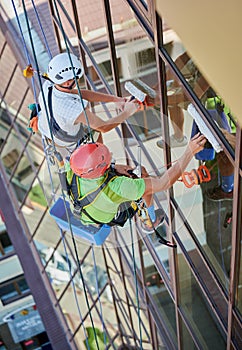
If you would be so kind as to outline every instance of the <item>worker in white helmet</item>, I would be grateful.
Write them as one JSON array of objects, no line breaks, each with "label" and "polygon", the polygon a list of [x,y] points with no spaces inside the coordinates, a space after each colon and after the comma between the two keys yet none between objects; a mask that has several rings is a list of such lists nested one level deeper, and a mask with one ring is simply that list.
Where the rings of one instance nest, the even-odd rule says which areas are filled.
[{"label": "worker in white helmet", "polygon": [[[104,133],[110,131],[136,112],[140,105],[135,102],[127,102],[125,98],[96,92],[88,90],[81,90],[81,99],[78,90],[74,88],[77,80],[83,75],[83,68],[81,63],[75,55],[66,53],[61,53],[56,56],[49,62],[47,74],[47,79],[43,85],[43,93],[40,91],[39,102],[41,111],[38,116],[38,130],[51,141],[53,137],[56,146],[61,153],[65,155],[72,152],[76,147],[79,142],[79,144],[90,138],[90,131],[94,132]],[[103,120],[87,108],[89,102],[114,102],[121,111],[118,115],[113,118],[106,121]],[[89,122],[90,129],[87,128]]]}]

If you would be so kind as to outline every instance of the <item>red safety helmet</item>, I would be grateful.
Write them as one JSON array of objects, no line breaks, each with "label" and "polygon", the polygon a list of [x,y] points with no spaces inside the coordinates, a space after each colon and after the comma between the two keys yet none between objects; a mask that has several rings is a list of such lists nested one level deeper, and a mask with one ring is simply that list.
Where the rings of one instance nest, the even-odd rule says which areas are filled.
[{"label": "red safety helmet", "polygon": [[90,143],[82,145],[77,149],[73,153],[70,158],[70,166],[73,172],[77,175],[83,178],[92,179],[102,176],[105,172],[110,166],[112,157],[110,152],[108,148],[104,144],[98,143]]}]

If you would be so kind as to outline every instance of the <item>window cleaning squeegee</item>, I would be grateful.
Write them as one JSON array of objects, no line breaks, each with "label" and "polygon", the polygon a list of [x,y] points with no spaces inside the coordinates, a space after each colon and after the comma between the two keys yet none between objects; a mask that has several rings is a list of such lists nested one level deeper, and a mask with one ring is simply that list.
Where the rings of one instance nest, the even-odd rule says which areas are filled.
[{"label": "window cleaning squeegee", "polygon": [[187,110],[191,116],[192,116],[198,127],[200,131],[207,139],[213,147],[216,152],[218,153],[222,151],[223,149],[214,136],[203,120],[193,104],[189,104]]},{"label": "window cleaning squeegee", "polygon": [[132,83],[129,81],[127,81],[124,86],[126,91],[127,91],[135,98],[140,102],[143,103],[145,101],[147,94],[146,94],[139,89]]}]

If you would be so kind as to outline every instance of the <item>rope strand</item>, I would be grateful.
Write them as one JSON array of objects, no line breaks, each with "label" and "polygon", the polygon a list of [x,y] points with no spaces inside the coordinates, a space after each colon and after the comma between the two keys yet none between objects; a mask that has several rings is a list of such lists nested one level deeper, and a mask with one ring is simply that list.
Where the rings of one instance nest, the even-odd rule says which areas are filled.
[{"label": "rope strand", "polygon": [[[96,341],[97,342],[97,337],[91,312],[90,304],[89,303],[86,289],[79,258],[75,240],[69,215],[66,204],[65,194],[63,189],[61,186],[61,191],[64,202],[65,209],[68,222],[72,240],[76,257],[78,266],[78,268],[81,278],[83,286],[84,293],[89,313],[89,315],[93,329],[94,329],[94,333]],[[37,70],[37,74],[43,100],[47,118],[52,141],[54,150],[56,153],[56,149],[55,145],[48,115],[48,111],[46,101],[45,99],[39,72],[39,68],[36,54],[29,24],[27,12],[24,0],[22,0],[22,3],[26,22],[29,36],[35,62]],[[98,350],[99,350],[98,342],[97,344]]]},{"label": "rope strand", "polygon": [[53,2],[57,16],[59,23],[62,35],[65,43],[66,49],[71,65],[74,77],[78,92],[78,94],[80,98],[82,106],[86,121],[88,130],[88,132],[90,135],[92,142],[93,144],[94,142],[94,140],[88,117],[86,113],[84,104],[81,92],[77,78],[75,72],[72,60],[70,55],[70,51],[68,46],[67,43],[67,38],[64,30],[62,24],[60,16],[56,3],[56,1],[54,0]]},{"label": "rope strand", "polygon": [[132,222],[130,216],[129,217],[129,222],[131,237],[132,256],[133,258],[133,271],[135,283],[136,297],[137,308],[138,318],[139,329],[140,337],[140,350],[144,349],[143,348],[142,341],[142,331],[141,322],[140,307],[139,300],[138,283],[136,269],[136,264],[134,246],[134,239],[133,235]]}]

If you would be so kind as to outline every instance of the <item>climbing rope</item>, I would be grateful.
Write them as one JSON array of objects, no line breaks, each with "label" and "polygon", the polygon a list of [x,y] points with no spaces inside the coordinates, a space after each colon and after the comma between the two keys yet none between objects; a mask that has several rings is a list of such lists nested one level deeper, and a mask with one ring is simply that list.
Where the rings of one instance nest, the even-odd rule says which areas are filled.
[{"label": "climbing rope", "polygon": [[[31,60],[26,43],[25,41],[23,32],[19,18],[16,7],[14,3],[14,0],[11,0],[15,15],[17,22],[18,27],[20,32],[22,42],[24,49],[24,50],[28,65],[31,65]],[[32,88],[34,96],[35,101],[37,101],[37,95],[35,86],[33,77],[31,80]]]},{"label": "climbing rope", "polygon": [[136,263],[134,245],[134,241],[132,225],[132,221],[130,217],[129,218],[129,222],[131,237],[132,259],[133,257],[133,273],[135,282],[135,286],[137,310],[138,318],[139,332],[140,350],[144,349],[143,348],[142,341],[142,334],[141,319],[140,310],[139,295],[138,284],[136,268]]},{"label": "climbing rope", "polygon": [[38,22],[42,35],[44,40],[45,46],[48,52],[49,57],[51,60],[52,56],[48,43],[43,27],[37,10],[33,0],[31,0],[32,5]]},{"label": "climbing rope", "polygon": [[86,123],[87,123],[88,133],[90,135],[91,139],[92,142],[94,143],[93,135],[85,108],[79,85],[75,72],[73,64],[71,57],[69,48],[67,42],[67,37],[63,28],[60,16],[57,5],[56,4],[56,0],[53,1],[54,7],[56,12],[60,27],[61,31],[65,44],[66,49],[71,65],[74,76],[75,81],[78,92],[82,106],[85,117]]},{"label": "climbing rope", "polygon": [[[44,96],[40,74],[37,58],[31,33],[26,9],[25,5],[24,0],[22,0],[23,9],[24,9],[25,18],[27,26],[29,36],[35,62],[37,70],[37,74],[41,91],[42,97],[43,95],[44,106],[45,108],[48,121],[49,129],[51,135],[52,143],[55,152],[56,150],[54,142],[53,135],[50,125],[50,121],[48,115],[48,111],[46,103]],[[66,204],[65,194],[63,188],[61,188],[62,195],[64,199],[65,206],[67,218],[69,225],[71,235],[74,248],[77,262],[78,268],[81,278],[86,301],[89,312],[89,315],[94,332],[95,334],[95,330],[94,323],[92,317],[86,289],[84,279],[82,272],[78,255],[77,249],[71,224],[69,214],[67,209]],[[79,304],[77,304],[77,306],[81,320],[82,320]],[[95,335],[98,350],[99,348],[97,341],[97,337]],[[63,236],[63,231],[61,230],[62,238]],[[16,13],[16,18],[18,18],[17,11]],[[77,297],[75,294],[75,298],[77,302]],[[67,253],[66,249],[65,249],[65,245],[64,243],[64,248],[66,252]],[[89,348],[88,341],[87,343],[87,347]],[[87,337],[85,333],[86,341],[87,341]],[[85,329],[84,327],[84,332],[87,332],[85,330]],[[20,21],[19,23],[19,24],[21,28]],[[36,93],[35,96],[36,98]]]},{"label": "climbing rope", "polygon": [[97,267],[95,255],[93,244],[92,243],[91,249],[92,247],[92,256],[94,264],[95,277],[96,281],[96,289],[98,296],[99,305],[100,309],[100,313],[102,322],[102,327],[104,338],[104,342],[106,348],[107,345],[107,340],[106,333],[104,325],[104,319],[103,314],[102,305],[100,297],[100,293],[98,283],[98,278]]}]

